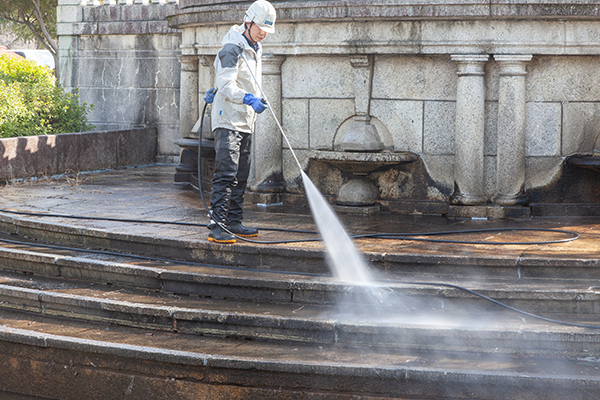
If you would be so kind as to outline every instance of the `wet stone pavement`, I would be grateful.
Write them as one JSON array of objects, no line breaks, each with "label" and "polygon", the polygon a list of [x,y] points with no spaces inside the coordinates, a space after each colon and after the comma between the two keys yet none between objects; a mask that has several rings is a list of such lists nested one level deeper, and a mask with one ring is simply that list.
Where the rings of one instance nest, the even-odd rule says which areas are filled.
[{"label": "wet stone pavement", "polygon": [[[153,166],[83,174],[62,179],[14,182],[0,188],[0,208],[4,210],[45,214],[73,215],[85,217],[127,219],[131,222],[24,216],[17,217],[120,233],[152,236],[193,243],[206,242],[208,231],[205,227],[140,223],[135,220],[207,224],[209,220],[198,192],[173,184],[174,165],[158,165]],[[568,234],[539,231],[504,231],[432,236],[428,238],[487,242],[491,244],[471,244],[428,242],[394,239],[356,239],[355,244],[365,254],[402,254],[408,257],[469,257],[496,259],[517,259],[524,256],[554,260],[581,260],[590,262],[600,259],[600,217],[546,218],[510,221],[451,219],[436,216],[402,215],[382,212],[373,215],[337,214],[348,233],[354,235],[377,233],[415,233],[503,228],[550,229],[572,231],[579,235],[579,239],[563,243],[543,244],[527,244],[533,242],[570,238]],[[317,231],[309,208],[295,207],[246,205],[244,224],[262,229],[257,242],[276,242],[288,240],[315,238],[316,234],[273,231],[269,228],[307,231]],[[318,241],[276,244],[238,241],[237,246],[283,246],[289,248],[313,250],[324,249],[323,244]],[[493,245],[499,241],[524,243],[515,245]]]},{"label": "wet stone pavement", "polygon": [[[464,286],[522,310],[564,321],[600,325],[600,218],[550,218],[515,221],[470,220],[384,213],[369,215],[337,214],[350,234],[390,233],[463,232],[433,238],[483,242],[474,244],[393,239],[358,238],[353,240],[389,293],[379,310],[361,306],[366,296],[331,277],[326,265],[324,246],[319,240],[285,242],[319,237],[309,208],[247,205],[244,223],[261,229],[257,241],[224,245],[208,242],[207,215],[198,192],[173,184],[174,165],[158,165],[91,173],[61,179],[11,182],[0,189],[0,356],[11,360],[11,364],[0,363],[0,390],[38,395],[47,398],[100,399],[129,397],[135,375],[134,398],[146,399],[160,393],[184,399],[277,398],[341,399],[339,392],[376,398],[533,399],[543,392],[545,399],[597,398],[600,345],[598,330],[553,323],[508,312],[443,284]],[[557,229],[579,234],[578,240],[547,244],[531,243],[571,238]],[[492,228],[537,229],[464,232]],[[43,242],[52,242],[67,248],[45,248]],[[112,252],[81,252],[68,246]],[[30,377],[33,385],[22,385],[22,376]],[[492,242],[523,242],[504,246]]]}]

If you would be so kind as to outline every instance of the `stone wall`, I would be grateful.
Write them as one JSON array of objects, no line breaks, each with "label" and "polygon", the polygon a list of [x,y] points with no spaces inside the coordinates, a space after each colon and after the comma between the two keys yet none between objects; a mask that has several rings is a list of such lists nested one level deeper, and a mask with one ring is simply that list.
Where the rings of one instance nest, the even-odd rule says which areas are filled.
[{"label": "stone wall", "polygon": [[79,0],[59,0],[58,15],[58,29],[61,82],[67,90],[79,89],[81,100],[96,106],[89,116],[89,121],[101,130],[124,129],[152,126],[158,129],[158,162],[174,162],[178,160],[179,148],[174,144],[179,135],[179,91],[180,65],[177,58],[180,53],[181,31],[167,27],[166,15],[175,11],[178,5],[172,0],[151,1],[113,0],[83,2]]},{"label": "stone wall", "polygon": [[[272,1],[278,13],[276,33],[264,40],[264,89],[304,169],[311,169],[307,154],[316,149],[336,150],[354,117],[368,114],[388,152],[410,151],[420,155],[419,165],[397,168],[368,177],[378,186],[381,205],[395,211],[446,214],[449,206],[524,206],[529,195],[537,203],[574,201],[560,192],[569,188],[571,176],[585,176],[577,185],[598,185],[598,178],[575,171],[564,176],[564,159],[573,154],[592,153],[600,130],[600,79],[596,73],[600,57],[600,1],[532,0],[446,0]],[[175,141],[189,137],[201,110],[203,93],[214,84],[213,62],[222,38],[233,23],[239,24],[250,2],[227,0],[180,0],[178,4],[161,1],[94,1],[83,7],[80,0],[59,0],[59,31],[63,80],[67,88],[80,88],[82,100],[96,105],[91,122],[104,129],[157,125],[159,160],[176,160],[180,150]],[[253,169],[250,188],[255,193],[302,193],[297,165],[271,116],[267,112],[259,116],[253,147]],[[328,165],[315,165],[313,177],[322,192],[333,196],[349,176]],[[584,203],[599,203],[594,192],[579,200]],[[546,197],[545,187],[555,194]]]},{"label": "stone wall", "polygon": [[[276,32],[263,41],[266,60],[274,60],[265,75],[277,78],[264,84],[266,93],[280,99],[276,111],[304,168],[310,151],[318,148],[335,150],[351,118],[367,112],[389,151],[412,151],[421,157],[420,167],[402,168],[370,176],[380,190],[380,202],[393,209],[398,201],[453,204],[463,206],[494,204],[498,206],[527,205],[527,193],[560,181],[565,157],[577,153],[590,153],[600,130],[594,127],[600,115],[600,78],[596,72],[600,61],[600,1],[573,2],[564,0],[531,1],[483,0],[466,2],[452,0],[340,1],[272,1],[278,14]],[[169,26],[182,29],[182,60],[196,60],[199,93],[214,85],[213,61],[222,37],[233,23],[239,23],[248,4],[225,0],[181,0],[177,13],[169,17]],[[321,165],[313,175],[323,193],[333,195],[347,177],[341,172]],[[299,172],[285,143],[280,165],[286,190],[301,192]],[[254,189],[259,190],[264,171],[278,170],[271,164],[273,149],[255,144]],[[256,140],[261,136],[273,138],[280,135],[266,113],[259,117]],[[406,212],[430,212],[432,208],[415,206],[398,207]],[[587,198],[580,201],[598,203],[598,198]],[[543,194],[534,198],[543,204]],[[583,184],[597,184],[596,178]],[[445,213],[439,207],[433,213]]]},{"label": "stone wall", "polygon": [[107,131],[101,131],[7,138],[0,139],[0,183],[16,179],[64,174],[75,174],[81,172],[151,164],[155,162],[156,154],[156,142],[157,132],[155,128],[140,128],[127,130]]}]

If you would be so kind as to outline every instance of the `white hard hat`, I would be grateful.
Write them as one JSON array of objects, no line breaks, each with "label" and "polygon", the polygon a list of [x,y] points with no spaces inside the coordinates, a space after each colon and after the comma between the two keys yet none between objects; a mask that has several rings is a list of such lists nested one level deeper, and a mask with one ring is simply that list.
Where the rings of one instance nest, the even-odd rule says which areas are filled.
[{"label": "white hard hat", "polygon": [[262,30],[268,33],[275,33],[275,27],[276,13],[272,4],[265,0],[257,0],[249,7],[245,15],[244,20],[246,22],[254,22]]}]

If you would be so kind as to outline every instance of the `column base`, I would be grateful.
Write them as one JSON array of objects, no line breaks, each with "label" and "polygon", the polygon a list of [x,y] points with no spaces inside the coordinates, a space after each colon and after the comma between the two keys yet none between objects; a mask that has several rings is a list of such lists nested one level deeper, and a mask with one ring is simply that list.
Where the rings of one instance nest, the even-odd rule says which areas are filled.
[{"label": "column base", "polygon": [[333,204],[332,207],[336,213],[354,214],[367,215],[378,213],[381,209],[380,205],[358,206],[347,206],[337,205]]},{"label": "column base", "polygon": [[486,196],[482,195],[469,194],[461,193],[455,193],[451,195],[449,202],[452,205],[469,206],[473,206],[482,205],[486,204],[488,200]]},{"label": "column base", "polygon": [[497,206],[493,205],[481,206],[455,206],[451,205],[448,207],[447,216],[449,218],[461,218],[484,219],[500,219],[504,220],[523,219],[531,219],[531,208],[522,206]]},{"label": "column base", "polygon": [[174,177],[174,183],[179,184],[189,184],[192,175],[197,173],[197,154],[192,151],[187,149],[182,149],[180,157],[180,162],[176,168],[176,173]]},{"label": "column base", "polygon": [[282,193],[285,189],[285,185],[282,178],[279,174],[274,174],[280,176],[274,176],[271,178],[257,184],[252,185],[250,188],[251,191],[261,193]]},{"label": "column base", "polygon": [[492,202],[497,205],[502,206],[524,206],[529,204],[528,196],[522,193],[518,194],[497,194],[492,197]]}]

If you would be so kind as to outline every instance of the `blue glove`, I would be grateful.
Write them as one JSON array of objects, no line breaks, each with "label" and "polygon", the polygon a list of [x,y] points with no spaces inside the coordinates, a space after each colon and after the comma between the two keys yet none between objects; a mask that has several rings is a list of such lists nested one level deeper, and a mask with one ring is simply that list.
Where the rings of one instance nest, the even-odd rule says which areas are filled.
[{"label": "blue glove", "polygon": [[216,96],[217,89],[213,87],[206,92],[206,97],[205,95],[204,100],[207,104],[211,104],[214,100],[215,94]]},{"label": "blue glove", "polygon": [[249,105],[253,108],[255,112],[260,114],[261,113],[267,108],[267,105],[259,98],[250,93],[247,93],[243,99],[243,103]]}]

